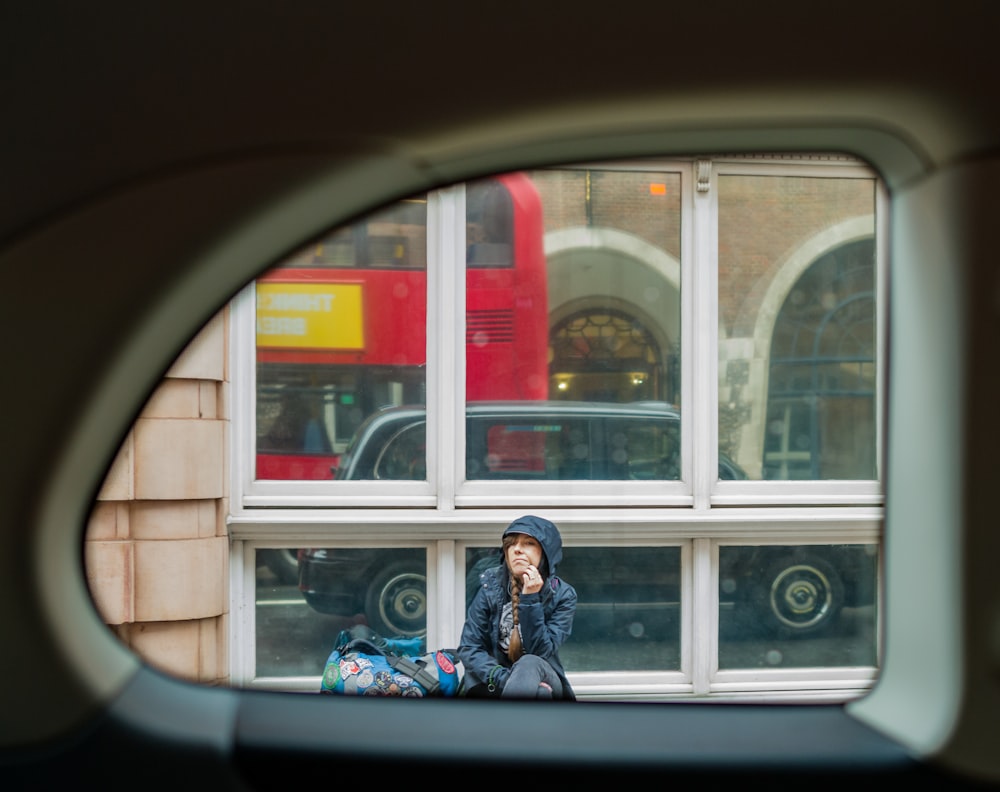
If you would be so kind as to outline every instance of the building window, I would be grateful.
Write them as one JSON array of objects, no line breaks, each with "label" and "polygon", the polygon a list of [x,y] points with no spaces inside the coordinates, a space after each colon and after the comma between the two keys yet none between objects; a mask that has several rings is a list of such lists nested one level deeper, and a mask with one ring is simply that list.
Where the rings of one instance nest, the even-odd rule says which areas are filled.
[{"label": "building window", "polygon": [[[495,559],[502,527],[525,512],[544,515],[559,525],[567,548],[559,571],[580,593],[575,627],[563,656],[578,694],[586,697],[851,698],[871,687],[879,666],[879,562],[883,494],[877,454],[882,430],[884,191],[874,172],[852,158],[826,155],[632,162],[512,173],[415,197],[311,241],[234,301],[232,514],[234,646],[232,675],[236,684],[275,689],[314,689],[338,631],[361,621],[381,631],[423,636],[430,647],[456,644],[478,565]],[[288,558],[298,557],[299,583],[288,584]]]},{"label": "building window", "polygon": [[763,477],[771,479],[874,479],[876,474],[875,449],[875,398],[876,350],[875,261],[873,240],[868,239],[839,247],[817,260],[797,283],[780,310],[771,345]]},{"label": "building window", "polygon": [[549,333],[552,356],[550,379],[550,392],[553,398],[569,400],[626,402],[648,400],[675,401],[677,393],[677,383],[667,376],[667,372],[676,373],[676,365],[660,351],[655,340],[639,320],[622,311],[607,310],[603,311],[583,311],[564,320]]}]

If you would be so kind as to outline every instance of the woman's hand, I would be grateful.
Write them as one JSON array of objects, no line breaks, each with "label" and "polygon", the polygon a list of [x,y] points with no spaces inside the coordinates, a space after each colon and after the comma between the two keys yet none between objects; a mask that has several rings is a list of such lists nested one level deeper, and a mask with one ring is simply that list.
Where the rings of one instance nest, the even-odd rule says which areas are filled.
[{"label": "woman's hand", "polygon": [[527,566],[522,575],[522,593],[528,594],[535,593],[541,590],[543,583],[543,579],[538,569],[533,565]]}]

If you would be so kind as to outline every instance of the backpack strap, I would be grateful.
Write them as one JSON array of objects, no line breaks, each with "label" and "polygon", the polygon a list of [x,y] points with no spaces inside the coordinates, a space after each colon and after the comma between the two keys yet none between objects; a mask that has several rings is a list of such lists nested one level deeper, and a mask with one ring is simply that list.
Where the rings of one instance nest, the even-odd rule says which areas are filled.
[{"label": "backpack strap", "polygon": [[426,670],[427,661],[389,654],[386,659],[392,668],[411,677],[423,687],[429,696],[438,694],[440,686],[439,679]]},{"label": "backpack strap", "polygon": [[364,654],[381,656],[387,654],[382,648],[367,638],[356,638],[349,641],[343,646],[338,649],[342,655],[352,652],[359,652]]}]

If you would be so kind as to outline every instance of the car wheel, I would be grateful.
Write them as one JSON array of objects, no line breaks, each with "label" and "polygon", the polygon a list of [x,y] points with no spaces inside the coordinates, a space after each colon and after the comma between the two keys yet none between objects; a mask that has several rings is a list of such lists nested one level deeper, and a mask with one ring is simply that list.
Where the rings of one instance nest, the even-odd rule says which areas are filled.
[{"label": "car wheel", "polygon": [[404,636],[408,637],[426,634],[427,608],[426,577],[423,569],[410,564],[393,564],[381,571],[373,579],[366,596],[366,615],[371,628],[386,637]]},{"label": "car wheel", "polygon": [[830,563],[814,555],[804,556],[785,556],[770,565],[763,579],[756,598],[759,617],[776,633],[785,637],[812,636],[827,630],[835,623],[844,603],[844,586],[840,575]]},{"label": "car wheel", "polygon": [[298,583],[299,570],[298,568],[297,549],[265,549],[257,551],[258,557],[264,564],[276,577],[281,584],[294,585]]}]

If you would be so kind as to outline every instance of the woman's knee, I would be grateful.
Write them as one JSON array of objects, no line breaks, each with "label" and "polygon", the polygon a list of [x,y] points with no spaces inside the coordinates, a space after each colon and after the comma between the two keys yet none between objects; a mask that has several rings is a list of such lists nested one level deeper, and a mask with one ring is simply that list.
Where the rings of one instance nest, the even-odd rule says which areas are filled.
[{"label": "woman's knee", "polygon": [[529,654],[524,654],[514,665],[514,669],[520,668],[522,672],[529,671],[536,674],[542,679],[551,667],[546,661],[537,655]]}]

